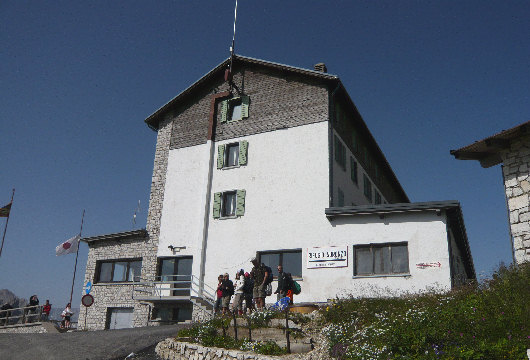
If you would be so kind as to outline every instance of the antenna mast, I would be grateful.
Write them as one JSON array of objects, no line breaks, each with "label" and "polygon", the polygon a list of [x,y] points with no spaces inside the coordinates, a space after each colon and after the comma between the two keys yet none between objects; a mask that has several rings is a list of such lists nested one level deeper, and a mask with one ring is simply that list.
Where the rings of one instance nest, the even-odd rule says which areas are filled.
[{"label": "antenna mast", "polygon": [[235,2],[234,18],[233,35],[232,43],[230,49],[230,60],[229,75],[228,79],[230,83],[230,90],[232,87],[232,81],[233,65],[233,61],[235,53],[235,39],[236,31],[237,11],[237,0]]}]

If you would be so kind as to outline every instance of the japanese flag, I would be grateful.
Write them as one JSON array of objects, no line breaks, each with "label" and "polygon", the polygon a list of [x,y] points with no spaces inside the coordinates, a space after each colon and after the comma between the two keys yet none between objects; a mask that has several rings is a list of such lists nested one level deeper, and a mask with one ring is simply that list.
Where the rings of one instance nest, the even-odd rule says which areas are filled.
[{"label": "japanese flag", "polygon": [[80,237],[81,236],[77,235],[62,243],[62,244],[56,247],[56,256],[58,256],[65,255],[70,253],[74,253],[77,251],[79,244]]}]

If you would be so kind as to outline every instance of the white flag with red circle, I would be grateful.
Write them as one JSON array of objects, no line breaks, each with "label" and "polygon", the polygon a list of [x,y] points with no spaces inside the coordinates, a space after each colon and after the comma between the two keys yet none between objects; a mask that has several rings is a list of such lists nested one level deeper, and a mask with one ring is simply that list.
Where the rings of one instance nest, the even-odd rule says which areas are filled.
[{"label": "white flag with red circle", "polygon": [[56,247],[56,256],[67,255],[65,254],[74,253],[77,251],[79,245],[80,235],[76,235]]}]

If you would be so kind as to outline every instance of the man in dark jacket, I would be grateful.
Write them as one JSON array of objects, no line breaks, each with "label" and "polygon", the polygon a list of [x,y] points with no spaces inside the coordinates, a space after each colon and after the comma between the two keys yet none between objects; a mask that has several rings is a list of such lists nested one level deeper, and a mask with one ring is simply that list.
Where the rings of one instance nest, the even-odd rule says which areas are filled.
[{"label": "man in dark jacket", "polygon": [[283,267],[282,265],[278,265],[277,270],[278,268],[278,276],[277,280],[278,282],[276,291],[273,293],[277,294],[277,300],[279,300],[284,297],[285,297],[288,289],[286,289],[285,273],[283,271]]},{"label": "man in dark jacket", "polygon": [[228,273],[225,273],[223,279],[221,286],[222,294],[223,294],[222,299],[222,314],[225,315],[228,311],[229,313],[229,308],[231,297],[234,293],[234,287],[233,283],[230,279],[229,281],[229,277]]}]

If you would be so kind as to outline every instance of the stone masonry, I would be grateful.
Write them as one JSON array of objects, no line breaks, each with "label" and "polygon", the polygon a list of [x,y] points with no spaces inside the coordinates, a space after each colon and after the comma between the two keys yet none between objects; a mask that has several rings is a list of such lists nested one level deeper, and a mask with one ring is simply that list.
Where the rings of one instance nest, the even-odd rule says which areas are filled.
[{"label": "stone masonry", "polygon": [[[98,260],[114,260],[121,259],[142,258],[141,278],[145,281],[151,281],[155,280],[157,268],[157,249],[163,201],[171,128],[171,122],[169,118],[161,122],[158,134],[153,173],[147,225],[147,236],[117,240],[100,240],[89,244],[89,251],[85,276],[85,283],[95,281],[96,264]],[[113,307],[134,308],[133,327],[149,325],[149,305],[139,302],[134,299],[135,294],[131,283],[106,283],[104,284],[94,284],[91,293],[95,300],[93,305],[88,308],[81,306],[81,314],[79,314],[79,329],[98,330],[105,329],[107,321],[107,309]],[[86,325],[85,322],[85,311],[86,313]]]},{"label": "stone masonry", "polygon": [[504,166],[503,170],[504,174],[505,188],[510,216],[510,223],[514,246],[516,264],[530,261],[530,213],[529,209],[530,201],[530,135],[526,135],[515,140],[510,144],[510,148],[502,153]]}]

